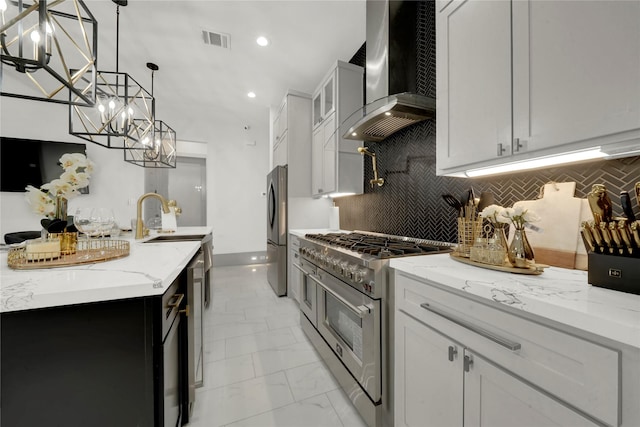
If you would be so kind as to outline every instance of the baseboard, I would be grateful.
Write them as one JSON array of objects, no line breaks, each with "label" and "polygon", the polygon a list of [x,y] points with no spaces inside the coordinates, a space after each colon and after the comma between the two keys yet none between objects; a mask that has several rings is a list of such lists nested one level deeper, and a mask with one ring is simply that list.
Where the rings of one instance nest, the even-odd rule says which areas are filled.
[{"label": "baseboard", "polygon": [[247,252],[241,253],[219,254],[214,254],[212,264],[214,267],[242,265],[261,264],[267,263],[267,254],[265,250],[261,252]]}]

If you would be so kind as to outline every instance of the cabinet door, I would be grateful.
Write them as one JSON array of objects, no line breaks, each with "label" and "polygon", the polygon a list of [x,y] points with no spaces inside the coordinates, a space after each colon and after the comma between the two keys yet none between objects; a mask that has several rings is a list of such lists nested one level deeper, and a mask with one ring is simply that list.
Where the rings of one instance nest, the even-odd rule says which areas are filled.
[{"label": "cabinet door", "polygon": [[511,94],[511,1],[455,0],[436,17],[437,29],[437,147],[437,167],[439,171],[494,158],[498,155],[498,143],[507,149],[502,155],[509,155],[512,137]]},{"label": "cabinet door", "polygon": [[322,188],[325,193],[330,193],[336,191],[337,185],[337,148],[336,117],[335,113],[326,119],[322,127],[324,128],[323,153],[323,169]]},{"label": "cabinet door", "polygon": [[451,427],[462,426],[463,373],[462,360],[462,348],[449,339],[400,311],[396,311],[395,336],[396,341],[395,368],[395,403],[395,427],[422,427],[426,425]]},{"label": "cabinet door", "polygon": [[514,137],[527,142],[527,151],[542,149],[640,128],[640,1],[532,1],[513,1],[514,103]]},{"label": "cabinet door", "polygon": [[322,93],[322,116],[324,120],[335,111],[335,96],[336,92],[335,87],[335,74],[332,74],[326,81],[323,86]]},{"label": "cabinet door", "polygon": [[319,195],[323,193],[323,172],[324,150],[324,126],[320,126],[314,130],[312,138],[311,156],[312,162],[311,166],[312,180],[312,195]]},{"label": "cabinet door", "polygon": [[322,120],[322,91],[318,91],[313,97],[312,108],[312,126],[314,127],[319,124]]},{"label": "cabinet door", "polygon": [[274,167],[279,165],[283,166],[288,164],[288,142],[287,133],[285,132],[280,138],[280,140],[274,149],[273,160],[273,165]]},{"label": "cabinet door", "polygon": [[480,426],[495,427],[510,427],[517,426],[521,427],[570,426],[574,427],[583,426],[597,426],[593,422],[528,383],[522,381],[510,373],[490,363],[472,352],[465,350],[465,358],[470,358],[471,363],[464,377],[464,427]]}]

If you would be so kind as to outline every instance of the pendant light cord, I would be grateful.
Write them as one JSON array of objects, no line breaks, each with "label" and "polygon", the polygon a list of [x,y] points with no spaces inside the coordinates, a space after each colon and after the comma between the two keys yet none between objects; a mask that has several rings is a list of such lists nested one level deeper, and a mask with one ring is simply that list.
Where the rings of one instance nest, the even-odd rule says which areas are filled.
[{"label": "pendant light cord", "polygon": [[120,6],[118,3],[117,8],[116,31],[116,73],[120,72],[119,71],[119,40],[120,14]]}]

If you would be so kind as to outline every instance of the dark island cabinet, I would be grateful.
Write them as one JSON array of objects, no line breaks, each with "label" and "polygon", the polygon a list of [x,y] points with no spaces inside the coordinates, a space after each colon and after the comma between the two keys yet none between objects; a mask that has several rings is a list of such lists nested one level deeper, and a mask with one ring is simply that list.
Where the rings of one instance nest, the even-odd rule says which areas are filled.
[{"label": "dark island cabinet", "polygon": [[[180,424],[180,397],[182,393],[180,359],[180,340],[174,337],[180,333],[179,295],[184,285],[184,274],[181,274],[163,295],[3,313],[0,318],[1,337],[0,358],[0,424],[4,427],[88,427],[150,427]],[[165,407],[172,402],[179,402],[173,407]],[[165,414],[177,418],[165,420]]]}]

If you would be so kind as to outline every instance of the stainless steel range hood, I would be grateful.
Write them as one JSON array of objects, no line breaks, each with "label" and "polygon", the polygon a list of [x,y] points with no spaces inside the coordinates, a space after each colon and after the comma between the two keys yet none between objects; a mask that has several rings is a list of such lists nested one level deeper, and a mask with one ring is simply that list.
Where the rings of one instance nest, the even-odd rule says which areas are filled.
[{"label": "stainless steel range hood", "polygon": [[366,35],[366,105],[352,115],[350,121],[355,123],[342,137],[362,141],[379,142],[401,129],[421,121],[435,117],[435,99],[416,93],[417,83],[417,37],[418,1],[367,0]]}]

